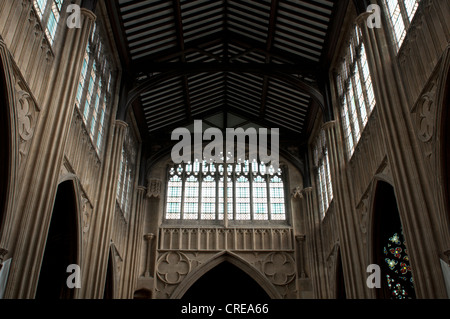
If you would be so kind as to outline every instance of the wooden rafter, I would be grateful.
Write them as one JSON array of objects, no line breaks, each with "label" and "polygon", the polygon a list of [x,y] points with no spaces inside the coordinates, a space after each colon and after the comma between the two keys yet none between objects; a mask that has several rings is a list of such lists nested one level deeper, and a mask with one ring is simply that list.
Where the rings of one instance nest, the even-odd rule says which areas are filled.
[{"label": "wooden rafter", "polygon": [[[278,0],[272,0],[271,5],[269,23],[268,30],[268,34],[266,42],[266,52],[270,52],[272,48],[275,35],[276,20],[278,5]],[[265,118],[266,103],[269,86],[269,76],[264,76],[262,92],[261,97],[260,114],[260,118]],[[270,63],[271,57],[266,53],[265,63]]]}]

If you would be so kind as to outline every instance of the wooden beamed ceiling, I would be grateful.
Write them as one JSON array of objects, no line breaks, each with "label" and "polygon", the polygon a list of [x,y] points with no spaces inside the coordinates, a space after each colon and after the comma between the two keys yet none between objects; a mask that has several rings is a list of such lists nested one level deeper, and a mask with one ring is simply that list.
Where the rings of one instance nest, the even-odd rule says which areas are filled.
[{"label": "wooden beamed ceiling", "polygon": [[276,127],[289,136],[303,137],[307,134],[311,117],[324,102],[319,80],[323,78],[339,27],[349,1],[313,0],[115,0],[106,2],[119,45],[118,51],[121,57],[127,81],[134,83],[127,104],[139,105],[146,132],[151,136],[168,132],[175,127],[189,124],[195,119],[201,119],[211,114],[222,112],[235,114],[269,128]]}]

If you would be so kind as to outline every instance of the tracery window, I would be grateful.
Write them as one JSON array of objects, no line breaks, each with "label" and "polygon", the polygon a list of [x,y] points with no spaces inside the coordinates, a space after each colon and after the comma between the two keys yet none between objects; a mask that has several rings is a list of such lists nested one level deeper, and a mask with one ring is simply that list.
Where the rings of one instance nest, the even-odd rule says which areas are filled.
[{"label": "tracery window", "polygon": [[45,29],[45,34],[51,45],[53,45],[55,37],[58,24],[60,20],[62,6],[63,0],[34,0],[33,5],[36,11],[41,22]]},{"label": "tracery window", "polygon": [[319,207],[322,218],[324,217],[329,207],[333,198],[333,190],[331,181],[331,177],[329,156],[328,149],[326,143],[326,139],[325,132],[323,129],[319,134],[314,144],[313,149],[313,163],[316,179],[317,191],[319,199]]},{"label": "tracery window", "polygon": [[95,24],[87,45],[83,59],[81,72],[78,84],[76,98],[76,104],[82,115],[84,123],[91,139],[92,143],[96,150],[99,156],[101,153],[105,132],[107,107],[109,99],[111,98],[111,91],[113,78],[112,73],[112,65],[107,57],[108,55],[98,26]]},{"label": "tracery window", "polygon": [[407,31],[416,12],[419,5],[420,0],[384,0],[385,8],[386,13],[390,22],[393,35],[397,47],[397,51],[400,48],[406,36]]},{"label": "tracery window", "polygon": [[346,53],[339,67],[336,78],[337,90],[340,103],[341,115],[344,136],[349,159],[353,155],[355,148],[359,141],[363,130],[367,124],[369,116],[375,107],[376,103],[373,86],[364,44],[361,37],[361,32],[359,27],[355,26],[352,31]]},{"label": "tracery window", "polygon": [[264,163],[255,161],[251,163],[247,160],[243,163],[227,163],[221,164],[202,162],[197,160],[193,163],[184,163],[171,166],[168,171],[168,177],[165,218],[167,220],[222,220],[249,221],[253,220],[260,221],[272,220],[281,221],[286,221],[285,192],[283,171],[280,167],[277,172],[272,166],[266,167]]}]

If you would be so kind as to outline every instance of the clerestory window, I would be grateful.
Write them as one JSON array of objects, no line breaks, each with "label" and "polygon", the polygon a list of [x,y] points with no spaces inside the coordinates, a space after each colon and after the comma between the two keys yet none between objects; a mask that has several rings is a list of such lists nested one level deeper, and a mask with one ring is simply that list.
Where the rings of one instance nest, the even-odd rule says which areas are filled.
[{"label": "clerestory window", "polygon": [[195,161],[171,166],[168,170],[168,177],[165,216],[165,220],[208,220],[223,221],[224,219],[238,221],[286,221],[286,216],[284,174],[281,168],[276,171],[273,167],[257,161],[251,162],[247,160],[242,163],[228,163],[220,164],[203,162]]},{"label": "clerestory window", "polygon": [[325,132],[326,131],[322,130],[317,137],[313,146],[313,166],[315,174],[316,180],[317,191],[319,202],[319,208],[322,218],[324,217],[332,201],[333,197],[333,191],[331,179],[330,163],[328,150],[326,142]]},{"label": "clerestory window", "polygon": [[107,57],[108,53],[98,26],[95,24],[84,54],[81,72],[77,87],[76,100],[76,104],[82,115],[83,120],[92,142],[99,156],[100,156],[103,145],[106,125],[106,117],[108,101],[111,96],[112,83],[113,79],[112,72],[112,65]]},{"label": "clerestory window", "polygon": [[45,34],[51,45],[53,45],[59,21],[61,16],[61,12],[63,0],[34,0],[33,5],[42,24],[45,30]]},{"label": "clerestory window", "polygon": [[396,46],[398,51],[401,46],[406,36],[407,31],[416,12],[420,2],[420,0],[384,0],[385,10],[388,17]]},{"label": "clerestory window", "polygon": [[366,52],[359,27],[355,26],[352,31],[345,55],[339,67],[336,77],[337,90],[340,103],[341,116],[344,136],[347,148],[348,158],[351,158],[360,139],[363,130],[368,122],[368,119],[376,104],[373,85],[368,63]]}]

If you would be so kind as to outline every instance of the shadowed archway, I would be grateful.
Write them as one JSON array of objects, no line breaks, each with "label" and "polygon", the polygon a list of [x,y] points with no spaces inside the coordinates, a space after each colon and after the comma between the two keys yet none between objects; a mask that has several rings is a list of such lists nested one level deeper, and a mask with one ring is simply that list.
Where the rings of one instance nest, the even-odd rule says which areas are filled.
[{"label": "shadowed archway", "polygon": [[208,300],[212,301],[227,300],[250,300],[254,299],[259,301],[270,300],[269,296],[259,284],[243,271],[230,263],[225,261],[220,264],[205,274],[191,286],[181,299],[186,300]]},{"label": "shadowed archway", "polygon": [[54,203],[52,215],[43,259],[42,263],[36,295],[36,299],[73,299],[76,291],[67,287],[67,279],[70,274],[66,272],[69,265],[79,263],[77,255],[78,249],[77,220],[77,199],[73,181],[69,180],[61,183],[58,187]]},{"label": "shadowed archway", "polygon": [[398,208],[397,200],[393,186],[383,181],[379,181],[376,186],[373,208],[374,216],[374,230],[373,234],[374,246],[373,256],[376,264],[380,265],[381,271],[381,289],[376,289],[376,295],[378,299],[414,299],[416,298],[412,274],[408,252]]}]

